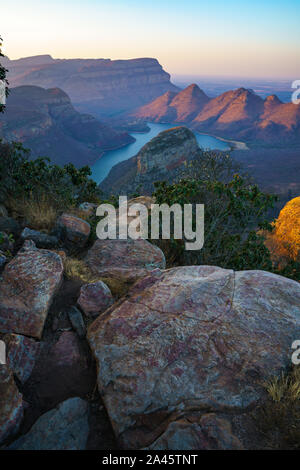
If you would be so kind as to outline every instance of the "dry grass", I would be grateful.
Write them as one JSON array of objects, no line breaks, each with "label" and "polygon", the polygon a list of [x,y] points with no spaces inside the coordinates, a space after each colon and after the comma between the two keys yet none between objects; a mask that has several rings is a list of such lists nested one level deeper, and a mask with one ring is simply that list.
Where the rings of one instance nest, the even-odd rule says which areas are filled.
[{"label": "dry grass", "polygon": [[12,213],[13,217],[20,218],[24,219],[29,227],[35,230],[41,230],[49,232],[53,227],[58,216],[59,212],[47,199],[48,198],[44,197],[39,200],[36,200],[32,198],[24,199],[10,199],[7,204],[9,208]]},{"label": "dry grass", "polygon": [[287,374],[283,374],[279,377],[271,379],[264,385],[268,394],[268,398],[265,404],[255,412],[254,418],[257,429],[261,434],[267,447],[273,449],[300,449],[300,367],[294,366],[292,370]]},{"label": "dry grass", "polygon": [[84,283],[89,283],[96,282],[101,280],[108,286],[111,291],[113,296],[118,299],[125,295],[128,291],[131,285],[126,282],[122,279],[111,278],[99,276],[95,275],[84,262],[84,261],[70,257],[66,257],[64,261],[64,271],[67,278],[71,280],[78,280]]},{"label": "dry grass", "polygon": [[89,283],[98,281],[100,277],[95,276],[88,267],[83,261],[75,258],[67,257],[64,261],[64,272],[67,278],[71,280],[79,280],[85,283]]},{"label": "dry grass", "polygon": [[289,400],[294,401],[300,399],[300,368],[295,367],[290,374],[286,374],[282,373],[280,377],[276,377],[271,379],[266,383],[264,384],[267,391],[271,398],[275,402],[279,402],[283,400]]}]

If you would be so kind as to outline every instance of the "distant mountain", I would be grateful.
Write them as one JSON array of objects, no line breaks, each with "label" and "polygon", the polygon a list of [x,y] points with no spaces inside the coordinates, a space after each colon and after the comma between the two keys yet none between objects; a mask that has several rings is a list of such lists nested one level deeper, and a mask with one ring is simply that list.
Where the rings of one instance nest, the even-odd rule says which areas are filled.
[{"label": "distant mountain", "polygon": [[110,116],[133,109],[150,101],[168,91],[178,92],[180,90],[170,82],[170,76],[154,58],[143,58],[127,60],[93,59],[54,59],[49,55],[41,55],[15,60],[3,59],[3,63],[9,71],[8,76],[10,86],[14,87],[22,85],[34,85],[46,88],[59,87],[67,93],[78,110],[91,113],[99,117]]},{"label": "distant mountain", "polygon": [[21,86],[10,90],[5,113],[0,114],[0,137],[10,141],[19,141],[32,150],[32,156],[48,156],[55,163],[63,164],[71,162],[78,166],[94,163],[107,150],[120,147],[134,141],[132,137],[126,133],[119,133],[100,122],[92,116],[87,114],[81,114],[75,110],[67,94],[58,88],[46,89],[35,86]]},{"label": "distant mountain", "polygon": [[158,122],[188,122],[194,119],[199,112],[210,99],[206,95],[197,85],[193,84],[178,93],[172,92],[168,92],[158,98],[152,102],[140,108],[131,114],[137,118],[143,118],[147,120]]},{"label": "distant mountain", "polygon": [[116,164],[111,170],[109,174],[99,186],[106,193],[132,194],[138,187],[143,194],[151,194],[154,188],[153,182],[162,180],[173,181],[181,174],[182,167],[186,161],[194,158],[199,154],[200,150],[195,136],[192,131],[184,127],[176,127],[160,133],[146,144],[142,148],[137,155],[125,161]]},{"label": "distant mountain", "polygon": [[226,92],[215,98],[211,99],[196,85],[191,85],[179,93],[165,94],[153,101],[129,114],[128,120],[135,118],[141,120],[159,122],[179,122],[188,124],[192,129],[202,132],[214,134],[231,139],[243,139],[250,142],[263,142],[292,144],[300,141],[300,107],[292,103],[284,104],[273,94],[264,100],[252,91],[244,88]]}]

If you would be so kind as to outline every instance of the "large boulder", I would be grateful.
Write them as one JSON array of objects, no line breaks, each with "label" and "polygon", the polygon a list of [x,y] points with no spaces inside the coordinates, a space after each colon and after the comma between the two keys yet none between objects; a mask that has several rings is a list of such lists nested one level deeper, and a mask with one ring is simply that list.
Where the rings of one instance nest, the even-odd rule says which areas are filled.
[{"label": "large boulder", "polygon": [[75,245],[78,247],[83,247],[86,243],[89,237],[91,228],[89,223],[82,219],[71,214],[64,213],[58,218],[55,229],[54,234],[59,236],[66,244]]},{"label": "large boulder", "polygon": [[[152,444],[164,431],[163,423],[167,418],[176,422],[178,414],[183,417],[191,410],[209,410],[215,412],[243,413],[266,395],[263,384],[270,376],[278,374],[291,364],[291,345],[300,335],[300,285],[295,281],[263,271],[234,271],[211,266],[192,266],[175,268],[163,272],[156,270],[135,284],[128,297],[99,316],[89,328],[88,338],[98,364],[98,387],[106,406],[115,432],[122,446],[126,448],[146,447]],[[176,434],[181,429],[177,425]]]},{"label": "large boulder", "polygon": [[23,416],[23,402],[21,393],[17,389],[12,373],[6,364],[0,364],[0,444],[7,438],[17,433]]},{"label": "large boulder", "polygon": [[72,398],[62,403],[55,409],[51,410],[40,417],[32,427],[28,433],[22,436],[9,446],[9,450],[85,450],[89,432],[88,415],[88,403],[80,398]]},{"label": "large boulder", "polygon": [[81,287],[80,291],[80,295],[78,300],[78,304],[85,314],[87,316],[92,318],[97,316],[104,311],[113,304],[113,298],[110,290],[106,284],[102,281],[98,281],[93,283],[85,284]]},{"label": "large boulder", "polygon": [[146,240],[141,239],[135,240],[129,239],[125,240],[113,239],[101,240],[99,238],[88,252],[86,259],[86,263],[95,275],[114,279],[120,279],[129,283],[147,275],[152,270],[158,268],[165,269],[165,258],[163,253],[157,246],[153,245]]},{"label": "large boulder", "polygon": [[32,241],[26,241],[23,248],[12,261],[5,266],[0,283],[0,332],[7,333],[17,333],[34,337],[41,338],[44,325],[52,299],[60,284],[63,274],[63,265],[60,256],[56,253],[42,249],[37,249],[35,245]]}]

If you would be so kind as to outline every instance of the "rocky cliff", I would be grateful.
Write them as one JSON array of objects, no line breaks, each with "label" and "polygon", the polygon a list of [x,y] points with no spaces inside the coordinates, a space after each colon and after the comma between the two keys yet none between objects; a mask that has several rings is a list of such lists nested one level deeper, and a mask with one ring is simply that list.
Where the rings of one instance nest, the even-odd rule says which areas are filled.
[{"label": "rocky cliff", "polygon": [[300,142],[300,106],[292,103],[283,103],[273,94],[264,100],[252,91],[242,88],[226,92],[213,99],[209,99],[197,85],[192,85],[184,90],[176,94],[165,94],[130,114],[128,120],[135,118],[158,122],[184,122],[197,131],[215,134],[228,138],[245,140],[251,142],[258,142],[294,144]]},{"label": "rocky cliff", "polygon": [[47,88],[52,87],[60,87],[67,93],[80,111],[91,112],[97,116],[113,115],[142,105],[150,101],[168,91],[180,91],[170,81],[170,76],[154,58],[143,58],[127,60],[93,59],[54,59],[48,55],[44,55],[9,61],[7,58],[3,63],[9,70],[8,78],[11,86],[28,85],[34,85]]},{"label": "rocky cliff", "polygon": [[104,151],[122,146],[135,140],[125,132],[120,133],[105,125],[89,114],[81,114],[75,110],[67,94],[58,88],[46,89],[35,86],[21,86],[11,90],[7,103],[6,112],[0,115],[0,137],[10,141],[19,141],[32,150],[32,156],[48,156],[53,162],[61,164],[71,162],[78,166],[90,164],[100,158]]},{"label": "rocky cliff", "polygon": [[153,182],[161,180],[171,180],[175,178],[182,167],[185,161],[195,158],[199,151],[199,147],[193,133],[185,127],[176,127],[160,133],[143,147],[137,155],[129,159],[114,166],[107,177],[101,184],[101,189],[108,193],[118,192],[124,194],[130,194],[139,186],[146,194],[150,194],[153,188]]}]

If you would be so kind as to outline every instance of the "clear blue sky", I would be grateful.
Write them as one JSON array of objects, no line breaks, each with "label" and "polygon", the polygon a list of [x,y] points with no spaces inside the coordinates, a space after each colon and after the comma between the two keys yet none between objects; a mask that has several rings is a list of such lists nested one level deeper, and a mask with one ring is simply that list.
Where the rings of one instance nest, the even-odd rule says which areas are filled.
[{"label": "clear blue sky", "polygon": [[171,1],[165,0],[59,0],[12,0],[3,2],[1,6],[0,32],[4,40],[4,51],[10,58],[49,53],[56,58],[92,57],[121,58],[146,57],[156,57],[168,72],[176,74],[220,75],[300,79],[300,0],[222,0],[175,0]]}]

